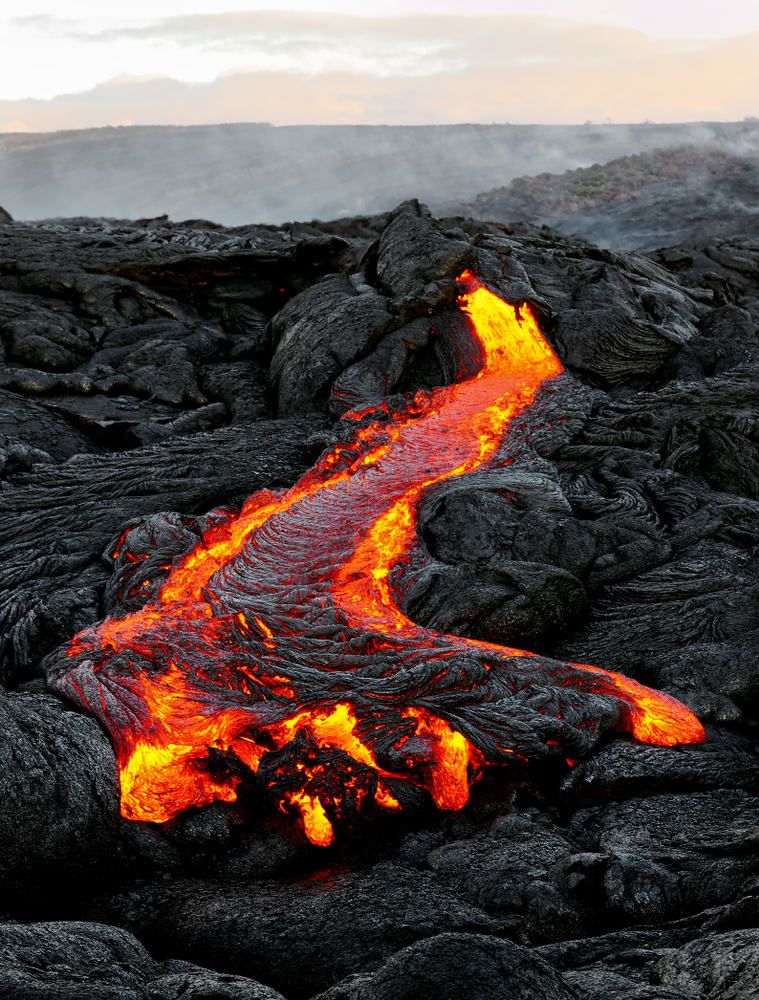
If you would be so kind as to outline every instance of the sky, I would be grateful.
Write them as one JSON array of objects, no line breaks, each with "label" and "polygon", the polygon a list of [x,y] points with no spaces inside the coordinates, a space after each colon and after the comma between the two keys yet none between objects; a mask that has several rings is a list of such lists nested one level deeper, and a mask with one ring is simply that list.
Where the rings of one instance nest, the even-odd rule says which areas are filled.
[{"label": "sky", "polygon": [[0,9],[0,131],[32,131],[114,124],[187,123],[238,120],[270,121],[276,123],[409,123],[451,121],[604,121],[730,119],[759,114],[759,0],[413,0],[353,0],[289,0],[281,4],[240,0],[141,0],[109,5],[89,0],[5,0]]}]

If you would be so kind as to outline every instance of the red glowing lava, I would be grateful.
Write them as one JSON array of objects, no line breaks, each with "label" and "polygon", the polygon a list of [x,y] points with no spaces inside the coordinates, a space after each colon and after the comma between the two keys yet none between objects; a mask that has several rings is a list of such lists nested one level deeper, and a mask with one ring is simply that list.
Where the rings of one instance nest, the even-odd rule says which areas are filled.
[{"label": "red glowing lava", "polygon": [[[156,598],[134,613],[108,619],[77,636],[50,672],[50,684],[97,715],[112,734],[120,771],[122,814],[129,819],[164,822],[188,807],[237,798],[241,765],[262,777],[282,810],[300,815],[306,835],[314,844],[331,844],[335,827],[366,807],[400,810],[404,787],[426,788],[439,809],[460,809],[466,804],[471,782],[486,765],[555,752],[575,760],[607,729],[625,731],[642,742],[669,746],[702,741],[704,729],[682,704],[620,675],[591,666],[554,662],[521,650],[434,632],[417,625],[404,613],[397,580],[417,548],[417,509],[422,496],[437,484],[494,463],[513,418],[529,409],[542,385],[564,371],[528,307],[506,304],[467,271],[460,278],[459,307],[469,319],[470,352],[478,363],[477,374],[454,385],[416,394],[401,405],[345,415],[348,441],[329,450],[290,490],[253,494],[236,515],[227,512],[169,572]],[[115,559],[136,558],[120,549]]]}]

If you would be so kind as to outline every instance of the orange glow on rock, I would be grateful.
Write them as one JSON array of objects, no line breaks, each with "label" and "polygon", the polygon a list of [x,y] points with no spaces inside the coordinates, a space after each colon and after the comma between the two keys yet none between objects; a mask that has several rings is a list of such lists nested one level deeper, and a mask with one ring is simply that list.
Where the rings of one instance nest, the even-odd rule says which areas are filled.
[{"label": "orange glow on rock", "polygon": [[[386,402],[343,417],[346,441],[333,447],[289,490],[253,494],[238,513],[227,512],[169,572],[156,598],[132,614],[108,619],[75,637],[51,675],[51,685],[97,715],[112,734],[120,769],[122,814],[128,818],[164,823],[186,808],[236,799],[241,778],[229,761],[234,757],[267,784],[282,809],[299,814],[307,839],[323,847],[333,842],[335,825],[357,808],[399,809],[398,782],[425,787],[438,808],[456,810],[467,804],[470,784],[483,767],[524,758],[497,729],[512,698],[523,712],[548,713],[529,702],[529,686],[539,682],[555,691],[554,730],[537,740],[542,752],[577,758],[578,741],[597,726],[591,714],[602,705],[605,722],[643,742],[669,746],[702,741],[703,727],[683,705],[622,675],[587,665],[553,663],[523,650],[440,633],[418,626],[404,613],[398,580],[417,548],[418,504],[436,484],[495,463],[512,421],[530,407],[543,385],[564,371],[528,306],[505,303],[466,271],[459,300],[480,367],[476,374],[454,385],[416,394],[397,407]],[[471,711],[484,711],[488,720],[476,747],[463,718]],[[453,700],[442,714],[434,709],[436,694],[450,690]],[[118,541],[113,557],[129,559],[127,531]],[[590,722],[578,715],[587,698]]]},{"label": "orange glow on rock", "polygon": [[288,801],[297,808],[301,817],[305,834],[311,843],[317,846],[324,847],[330,846],[334,840],[334,830],[320,799],[316,796],[311,796],[301,792],[290,793]]},{"label": "orange glow on rock", "polygon": [[461,810],[469,800],[470,766],[478,767],[482,760],[481,756],[462,734],[452,729],[445,721],[418,708],[409,708],[403,715],[416,720],[416,735],[432,737],[434,748],[429,785],[433,801],[440,810]]}]

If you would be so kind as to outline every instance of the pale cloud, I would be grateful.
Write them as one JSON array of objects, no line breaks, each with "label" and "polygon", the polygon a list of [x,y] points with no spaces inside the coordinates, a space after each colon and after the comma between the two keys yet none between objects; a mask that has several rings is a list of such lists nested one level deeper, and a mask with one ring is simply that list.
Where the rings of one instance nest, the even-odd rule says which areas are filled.
[{"label": "pale cloud", "polygon": [[58,34],[76,30],[82,22],[69,18],[61,18],[52,14],[40,13],[9,18],[9,23],[15,27],[24,28],[31,28],[54,34]]},{"label": "pale cloud", "polygon": [[[637,30],[534,17],[387,17],[378,19],[270,12],[191,15],[117,28],[102,25],[83,31],[66,22],[34,27],[87,46],[99,68],[100,53],[111,53],[111,77],[121,64],[113,55],[142,53],[141,60],[131,60],[126,78],[45,101],[22,100],[0,101],[0,130],[22,121],[34,130],[85,127],[128,121],[140,124],[190,124],[223,121],[270,121],[276,124],[325,123],[551,122],[734,119],[759,113],[759,33],[726,39],[653,39]],[[156,79],[156,54],[160,54],[161,77]]]},{"label": "pale cloud", "polygon": [[[449,14],[465,17],[484,15],[513,16],[529,15],[568,19],[584,24],[598,24],[636,29],[652,37],[699,37],[708,39],[721,38],[759,30],[759,4],[754,0],[607,0],[130,0],[129,5],[108,5],[99,0],[65,0],[66,16],[84,24],[146,22],[193,14],[205,15],[232,12],[271,11],[320,14],[326,12],[348,16],[393,17],[423,13],[429,15]],[[26,17],[42,15],[55,19],[61,8],[60,0],[23,0]],[[8,8],[6,3],[5,18],[10,21]],[[4,13],[0,9],[0,23]]]},{"label": "pale cloud", "polygon": [[[158,45],[187,51],[188,67],[201,55],[212,53],[228,57],[227,73],[248,69],[263,71],[280,70],[314,74],[335,71],[359,71],[381,76],[405,75],[416,76],[462,68],[461,58],[455,54],[460,46],[450,19],[427,19],[346,17],[261,11],[176,17],[137,25],[111,27],[98,31],[67,28],[66,34],[95,47],[102,45]],[[59,30],[53,22],[50,30]]]}]

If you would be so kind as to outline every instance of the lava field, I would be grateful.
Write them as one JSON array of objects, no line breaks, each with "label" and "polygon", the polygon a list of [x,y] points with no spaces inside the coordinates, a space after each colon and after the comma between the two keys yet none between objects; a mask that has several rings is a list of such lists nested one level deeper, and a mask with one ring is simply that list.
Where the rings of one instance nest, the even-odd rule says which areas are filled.
[{"label": "lava field", "polygon": [[729,1000],[759,996],[759,260],[759,243],[739,236],[640,254],[611,252],[539,227],[432,218],[423,205],[408,201],[391,213],[319,223],[228,228],[197,221],[69,219],[26,224],[0,218],[0,547],[0,998],[6,1000]]}]

